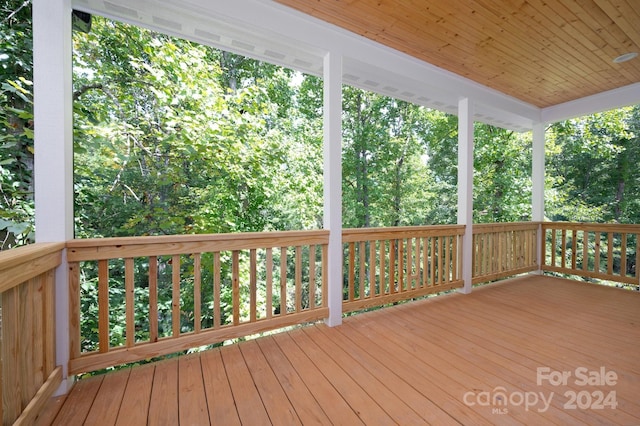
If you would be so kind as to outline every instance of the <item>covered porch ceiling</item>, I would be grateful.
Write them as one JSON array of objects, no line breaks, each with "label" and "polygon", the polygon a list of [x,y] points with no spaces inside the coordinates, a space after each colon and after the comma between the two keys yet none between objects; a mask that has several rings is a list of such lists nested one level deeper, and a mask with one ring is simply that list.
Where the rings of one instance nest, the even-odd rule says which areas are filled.
[{"label": "covered porch ceiling", "polygon": [[633,0],[615,0],[553,1],[531,0],[510,1],[498,0],[457,1],[440,0],[432,1],[397,1],[359,0],[338,2],[330,0],[275,0],[284,4],[489,87],[541,108],[552,106],[640,82],[640,58],[622,63],[613,62],[616,57],[632,52],[640,53],[640,2]]},{"label": "covered porch ceiling", "polygon": [[524,0],[509,2],[490,0],[455,2],[447,0],[426,1],[411,0],[400,2],[372,0],[220,0],[213,2],[206,0],[72,0],[73,8],[143,26],[316,75],[322,75],[323,58],[329,52],[342,56],[344,83],[455,114],[459,99],[468,98],[474,102],[474,120],[518,131],[528,131],[535,123],[550,122],[622,106],[640,103],[640,58],[616,64],[613,59],[623,54],[640,51],[640,6],[633,0],[587,0],[579,2],[563,0]]}]

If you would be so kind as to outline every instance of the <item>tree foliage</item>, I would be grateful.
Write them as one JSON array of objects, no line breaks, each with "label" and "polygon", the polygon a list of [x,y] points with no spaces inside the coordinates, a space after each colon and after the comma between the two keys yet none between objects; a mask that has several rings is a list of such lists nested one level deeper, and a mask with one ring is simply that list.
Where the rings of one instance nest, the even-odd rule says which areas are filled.
[{"label": "tree foliage", "polygon": [[640,154],[640,105],[605,112],[553,124],[547,132],[547,215],[552,220],[588,221],[601,222],[640,223],[640,177],[636,172],[635,165]]},{"label": "tree foliage", "polygon": [[32,55],[31,10],[29,2],[21,0],[7,0],[0,5],[0,16],[4,17],[0,23],[0,250],[28,243],[33,240],[34,209],[33,194],[33,134]]},{"label": "tree foliage", "polygon": [[[307,207],[318,208],[321,204],[316,198],[305,204],[288,202],[281,194],[287,190],[296,191],[295,182],[302,172],[311,189],[322,185],[318,167],[308,163],[320,154],[318,117],[304,118],[294,106],[299,88],[291,84],[293,72],[207,47],[107,20],[95,19],[91,34],[77,34],[75,38],[75,137],[78,234],[84,236],[102,236],[256,231],[317,226],[319,213]],[[310,150],[302,145],[308,139],[315,142],[314,155],[308,156]],[[287,157],[297,153],[295,168]]]},{"label": "tree foliage", "polygon": [[475,128],[474,189],[474,223],[510,222],[531,220],[531,134],[520,134],[512,131],[483,124],[477,124]]}]

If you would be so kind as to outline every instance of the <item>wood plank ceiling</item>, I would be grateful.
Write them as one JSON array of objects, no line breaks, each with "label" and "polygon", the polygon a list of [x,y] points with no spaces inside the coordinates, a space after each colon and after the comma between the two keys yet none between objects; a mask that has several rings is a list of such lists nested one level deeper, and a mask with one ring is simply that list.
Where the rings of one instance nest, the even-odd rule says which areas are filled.
[{"label": "wood plank ceiling", "polygon": [[274,0],[280,3],[363,36],[534,105],[543,108],[640,82],[640,57],[624,63],[614,63],[613,59],[623,54],[640,51],[640,0],[454,0]]}]

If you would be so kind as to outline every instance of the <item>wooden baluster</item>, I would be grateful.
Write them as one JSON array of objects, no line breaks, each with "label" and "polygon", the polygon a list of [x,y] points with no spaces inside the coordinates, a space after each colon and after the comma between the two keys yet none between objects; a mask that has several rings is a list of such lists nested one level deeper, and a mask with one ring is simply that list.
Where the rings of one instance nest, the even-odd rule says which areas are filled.
[{"label": "wooden baluster", "polygon": [[110,333],[109,314],[109,279],[108,260],[100,260],[98,263],[98,274],[99,278],[98,285],[98,305],[99,317],[98,321],[99,335],[99,350],[101,353],[105,353],[109,351],[110,344],[109,331]]},{"label": "wooden baluster", "polygon": [[639,287],[640,289],[640,234],[635,234],[636,245],[635,249],[636,253],[636,257],[634,269],[635,269],[634,274],[635,272],[636,283]]},{"label": "wooden baluster", "polygon": [[257,249],[250,249],[250,263],[249,267],[250,271],[250,287],[250,292],[249,296],[250,300],[250,322],[255,322],[257,319]]},{"label": "wooden baluster", "polygon": [[273,255],[272,248],[267,248],[266,251],[266,318],[272,318],[273,314]]},{"label": "wooden baluster", "polygon": [[158,339],[158,261],[156,256],[151,256],[149,259],[149,275],[148,279],[149,285],[149,328],[150,326],[149,337],[150,342],[156,342]]},{"label": "wooden baluster", "polygon": [[361,300],[366,297],[365,288],[366,266],[366,259],[365,242],[360,242],[358,246],[359,271],[358,276],[359,286],[359,290],[358,299]]},{"label": "wooden baluster", "polygon": [[458,235],[454,235],[453,237],[452,244],[453,242],[452,251],[452,274],[453,280],[459,280],[458,273],[458,241],[460,237]]},{"label": "wooden baluster", "polygon": [[201,286],[202,276],[201,253],[193,253],[194,259],[194,326],[194,332],[198,334],[201,330],[202,315],[201,314],[201,293],[202,291]]},{"label": "wooden baluster", "polygon": [[589,231],[585,230],[583,230],[583,261],[582,268],[583,272],[588,270],[589,258],[589,235],[590,235]]},{"label": "wooden baluster", "polygon": [[280,266],[280,315],[284,317],[287,313],[287,247],[281,247]]},{"label": "wooden baluster", "polygon": [[497,242],[498,246],[498,251],[496,257],[495,255],[496,262],[494,263],[494,267],[489,268],[489,274],[497,273],[502,272],[506,270],[510,267],[512,259],[512,255],[508,243],[507,233],[503,232],[496,232],[491,234],[491,238],[494,244]]},{"label": "wooden baluster", "polygon": [[235,249],[232,253],[232,315],[233,325],[238,325],[240,322],[240,286],[239,277],[240,273],[239,256],[239,251]]},{"label": "wooden baluster", "polygon": [[524,245],[525,243],[524,232],[520,230],[513,232],[512,243],[512,248],[514,255],[514,262],[512,266],[515,269],[524,266],[523,260],[524,258]]},{"label": "wooden baluster", "polygon": [[479,242],[478,235],[473,233],[472,238],[472,260],[471,258],[472,264],[471,268],[472,272],[472,276],[474,277],[478,275],[478,255],[479,251],[478,246]]},{"label": "wooden baluster", "polygon": [[348,272],[349,270],[348,293],[349,301],[355,300],[355,242],[351,242],[349,245],[349,257]]},{"label": "wooden baluster", "polygon": [[316,300],[315,302],[316,294],[316,246],[312,244],[309,248],[309,294],[309,298],[308,309],[314,309],[316,306]]},{"label": "wooden baluster", "polygon": [[614,246],[613,237],[614,232],[609,232],[607,235],[607,245],[608,243],[607,252],[607,271],[608,275],[612,275],[613,273],[613,244]]},{"label": "wooden baluster", "polygon": [[386,241],[380,240],[379,244],[380,250],[380,272],[379,277],[380,275],[379,282],[380,280],[379,289],[379,294],[382,295],[388,294],[387,288],[386,265]]},{"label": "wooden baluster", "polygon": [[[71,262],[69,265],[69,326],[69,342],[70,358],[71,360],[80,358],[81,354],[81,339],[80,316],[81,290],[80,292],[80,266],[78,262]],[[53,310],[55,307],[55,299],[53,299],[54,305],[49,306]],[[54,315],[52,311],[51,315]]]},{"label": "wooden baluster", "polygon": [[126,347],[133,347],[135,344],[135,315],[134,308],[135,310],[134,295],[134,258],[125,258],[125,312],[126,334]]},{"label": "wooden baluster", "polygon": [[376,240],[370,240],[369,243],[369,273],[370,271],[369,278],[369,297],[375,297],[376,295],[376,244]]},{"label": "wooden baluster", "polygon": [[302,311],[302,249],[300,246],[296,246],[295,251],[295,312],[298,313]]},{"label": "wooden baluster", "polygon": [[577,235],[578,231],[577,229],[573,229],[571,239],[572,237],[572,242],[571,265],[573,270],[577,270]]},{"label": "wooden baluster", "polygon": [[402,292],[406,289],[405,282],[405,269],[406,265],[404,252],[404,248],[405,242],[403,238],[398,241],[398,292]]},{"label": "wooden baluster", "polygon": [[180,299],[181,264],[181,259],[180,255],[173,255],[171,263],[172,265],[172,337],[175,338],[179,337],[181,324]]},{"label": "wooden baluster", "polygon": [[622,278],[626,276],[627,262],[627,234],[628,233],[624,232],[621,235],[621,250],[620,269],[619,274]]},{"label": "wooden baluster", "polygon": [[487,232],[479,235],[481,235],[482,243],[481,250],[482,248],[481,258],[480,275],[486,275],[490,274],[491,270],[491,262],[493,258],[497,258],[497,252],[500,248],[499,244],[500,242],[498,239],[497,243],[493,237],[492,233]]},{"label": "wooden baluster", "polygon": [[600,270],[600,259],[601,237],[601,233],[599,232],[595,232],[595,247],[594,268],[594,272],[598,273]]},{"label": "wooden baluster", "polygon": [[482,276],[488,274],[487,267],[487,259],[493,257],[493,240],[491,240],[491,234],[487,233],[478,234],[478,236],[481,240],[480,253],[480,265],[478,268],[478,275]]},{"label": "wooden baluster", "polygon": [[541,248],[540,257],[542,265],[539,266],[547,266],[546,257],[546,250],[547,246],[546,237],[546,233],[547,229],[543,226],[542,225],[540,226],[541,232]]},{"label": "wooden baluster", "polygon": [[328,244],[323,244],[322,247],[322,303],[322,307],[328,307],[328,293],[327,289],[328,283]]},{"label": "wooden baluster", "polygon": [[566,268],[567,266],[567,230],[563,228],[562,233],[562,246],[560,250],[562,263],[560,265],[561,268]]},{"label": "wooden baluster", "polygon": [[556,266],[556,256],[557,248],[556,241],[557,231],[555,228],[551,228],[551,240],[552,238],[551,245],[551,266]]},{"label": "wooden baluster", "polygon": [[396,293],[396,251],[396,240],[390,240],[389,259],[389,284],[390,294]]},{"label": "wooden baluster", "polygon": [[429,286],[428,279],[428,242],[427,237],[423,237],[421,242],[422,246],[422,288],[425,288]]},{"label": "wooden baluster", "polygon": [[451,265],[450,260],[451,256],[450,249],[451,249],[450,244],[450,237],[445,235],[444,240],[445,245],[444,247],[445,257],[443,273],[445,283],[446,282],[450,282],[450,269]]},{"label": "wooden baluster", "polygon": [[431,283],[432,287],[437,285],[436,278],[437,260],[438,261],[436,253],[436,237],[431,236],[433,237],[430,237],[431,241],[430,247],[431,267]]},{"label": "wooden baluster", "polygon": [[443,246],[443,242],[444,238],[445,237],[442,236],[438,237],[438,272],[438,284],[442,284],[443,282],[444,261],[443,250],[444,252]]},{"label": "wooden baluster", "polygon": [[420,265],[417,260],[420,253],[420,244],[416,238],[407,238],[407,290],[413,290],[421,286],[418,280]]},{"label": "wooden baluster", "polygon": [[213,328],[218,329],[222,325],[221,312],[221,267],[220,252],[214,252],[213,255],[213,311]]}]

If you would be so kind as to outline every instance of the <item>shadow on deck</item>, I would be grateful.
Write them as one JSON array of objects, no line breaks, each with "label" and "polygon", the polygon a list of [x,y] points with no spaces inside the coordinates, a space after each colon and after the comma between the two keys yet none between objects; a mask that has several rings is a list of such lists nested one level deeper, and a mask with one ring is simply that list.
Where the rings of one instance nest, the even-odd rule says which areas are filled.
[{"label": "shadow on deck", "polygon": [[391,307],[346,318],[342,326],[330,328],[320,324],[200,353],[124,370],[79,381],[68,395],[51,401],[39,420],[40,424],[78,425],[83,424],[191,424],[279,424],[550,424],[640,424],[640,363],[640,293],[543,276],[528,276],[474,289],[470,295],[454,294]]}]

